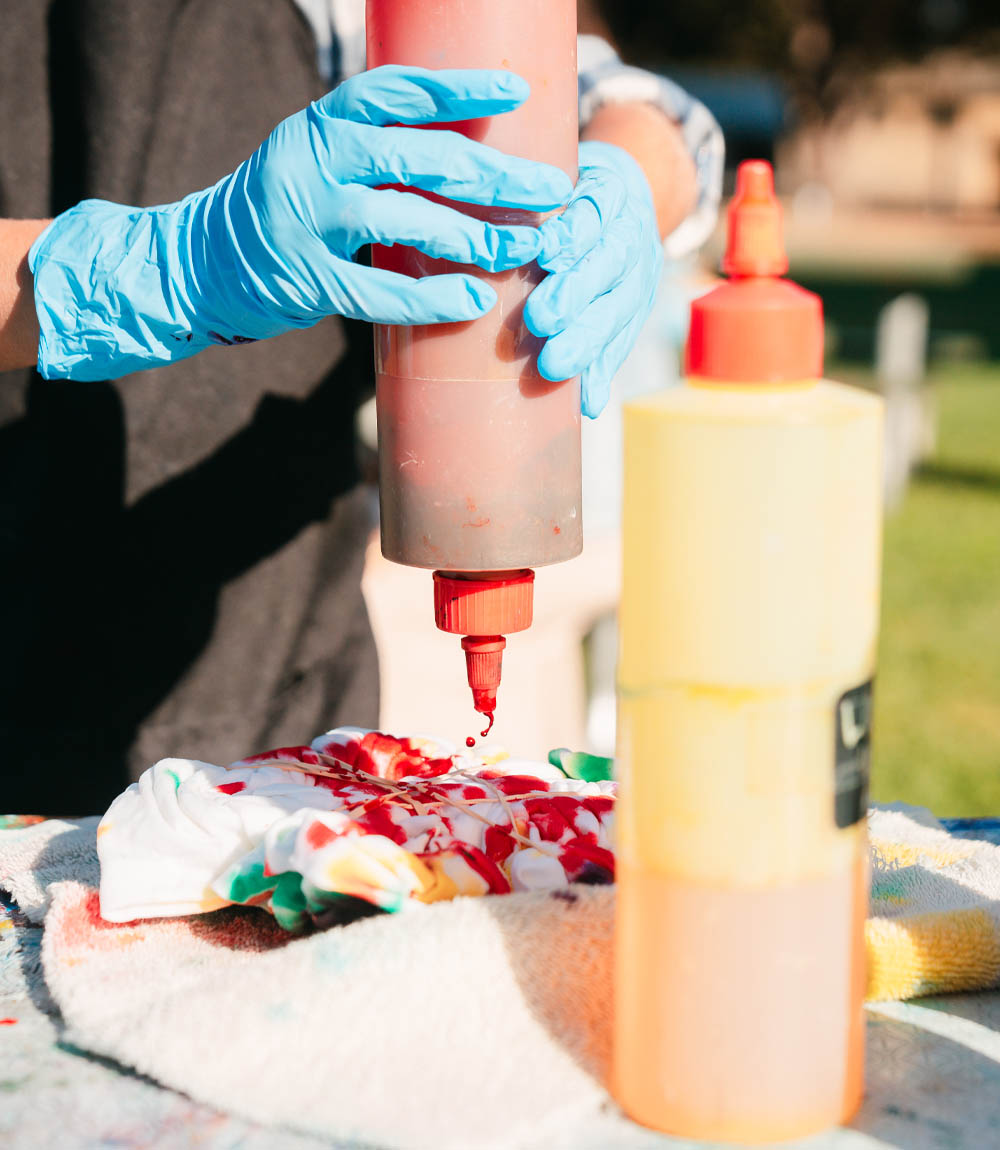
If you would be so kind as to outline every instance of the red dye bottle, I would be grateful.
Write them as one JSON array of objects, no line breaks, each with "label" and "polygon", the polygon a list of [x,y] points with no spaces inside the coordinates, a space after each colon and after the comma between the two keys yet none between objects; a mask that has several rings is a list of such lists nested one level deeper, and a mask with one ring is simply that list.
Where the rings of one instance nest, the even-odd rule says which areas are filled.
[{"label": "red dye bottle", "polygon": [[[543,274],[536,264],[497,274],[433,259],[411,248],[375,248],[374,265],[415,277],[458,270],[486,279],[497,292],[498,305],[477,321],[449,325],[376,327],[375,345],[382,553],[391,561],[436,571],[434,586],[435,617],[439,628],[462,636],[475,708],[488,716],[495,710],[505,635],[531,626],[532,568],[569,559],[582,550],[579,380],[552,383],[539,376],[536,360],[541,344],[522,324],[523,303]],[[440,124],[507,153],[559,166],[576,180],[578,139],[575,0],[388,0],[367,0],[367,64],[506,69],[521,75],[531,86],[530,99],[513,112],[458,124]],[[539,215],[508,209],[452,204],[461,211],[498,223],[538,224]]]}]

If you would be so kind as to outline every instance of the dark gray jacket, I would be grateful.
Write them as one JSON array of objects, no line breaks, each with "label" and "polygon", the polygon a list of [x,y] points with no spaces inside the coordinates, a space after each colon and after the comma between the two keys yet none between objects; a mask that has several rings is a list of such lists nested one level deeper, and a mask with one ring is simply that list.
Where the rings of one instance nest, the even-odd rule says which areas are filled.
[{"label": "dark gray jacket", "polygon": [[[331,319],[303,332],[246,347],[213,349],[178,365],[108,383],[45,382],[32,372],[0,375],[0,812],[83,813],[98,811],[135,775],[161,756],[184,755],[221,763],[272,746],[300,742],[339,722],[375,725],[378,685],[374,650],[359,584],[369,514],[356,477],[352,415],[370,374],[370,330]],[[89,196],[142,206],[168,202],[215,182],[250,154],[274,125],[321,92],[312,35],[292,0],[6,0],[0,34],[0,217],[45,217]]]}]

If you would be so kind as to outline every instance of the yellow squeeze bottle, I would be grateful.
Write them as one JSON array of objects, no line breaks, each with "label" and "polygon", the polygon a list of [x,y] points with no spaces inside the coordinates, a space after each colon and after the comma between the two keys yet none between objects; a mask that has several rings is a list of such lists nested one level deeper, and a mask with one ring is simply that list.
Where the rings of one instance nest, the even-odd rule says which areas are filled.
[{"label": "yellow squeeze bottle", "polygon": [[685,1137],[753,1142],[799,1137],[848,1119],[860,1103],[863,1085],[864,923],[867,905],[866,810],[871,689],[877,636],[881,535],[881,401],[867,393],[822,380],[822,316],[819,298],[780,277],[787,269],[771,169],[763,161],[742,164],[730,213],[725,283],[693,304],[686,383],[625,407],[625,511],[620,653],[613,1091],[626,1112],[639,1122]]}]

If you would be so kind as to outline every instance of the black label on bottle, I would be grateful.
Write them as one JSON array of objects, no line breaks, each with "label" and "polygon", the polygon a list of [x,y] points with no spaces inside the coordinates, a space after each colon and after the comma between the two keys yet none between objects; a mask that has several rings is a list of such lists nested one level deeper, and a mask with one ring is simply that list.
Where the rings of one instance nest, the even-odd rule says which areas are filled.
[{"label": "black label on bottle", "polygon": [[849,827],[864,818],[867,811],[870,768],[870,743],[872,708],[872,680],[844,693],[836,703],[835,726],[836,736],[835,759],[835,821],[838,828]]}]

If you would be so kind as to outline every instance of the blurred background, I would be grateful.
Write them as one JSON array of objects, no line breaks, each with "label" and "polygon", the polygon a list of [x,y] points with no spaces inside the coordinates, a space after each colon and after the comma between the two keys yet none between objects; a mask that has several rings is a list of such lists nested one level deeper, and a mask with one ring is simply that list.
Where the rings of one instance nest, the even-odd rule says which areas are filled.
[{"label": "blurred background", "polygon": [[[771,159],[784,204],[791,277],[822,295],[827,318],[827,374],[876,389],[886,395],[889,419],[882,639],[876,691],[873,798],[924,803],[940,814],[1000,813],[1000,6],[989,0],[703,0],[694,6],[615,0],[596,12],[628,59],[675,78],[712,110],[726,134],[728,191],[737,162],[750,156]],[[721,230],[702,262],[714,270],[721,245]]]},{"label": "blurred background", "polygon": [[[692,6],[643,0],[591,0],[580,5],[581,31],[598,32],[614,42],[625,59],[673,78],[710,107],[727,137],[727,195],[738,163],[753,156],[773,161],[783,202],[792,278],[822,295],[827,318],[827,375],[882,392],[887,404],[886,522],[882,637],[876,691],[873,798],[926,804],[938,815],[1000,814],[1000,110],[1000,18],[995,0],[706,0]],[[715,237],[696,260],[667,266],[658,303],[637,348],[616,381],[614,400],[597,423],[584,422],[586,554],[578,561],[538,572],[536,627],[509,643],[497,735],[514,752],[537,755],[558,741],[612,755],[622,399],[676,382],[690,298],[711,285],[722,246],[724,213]],[[469,721],[459,656],[447,636],[434,636],[435,698],[416,698],[384,655],[384,726],[412,729],[418,715],[442,732]],[[368,596],[383,651],[417,613],[408,605],[410,584],[419,604],[428,596],[418,573],[381,570],[382,591]],[[462,712],[437,716],[437,700],[452,696]],[[431,658],[425,621],[416,648]]]}]

